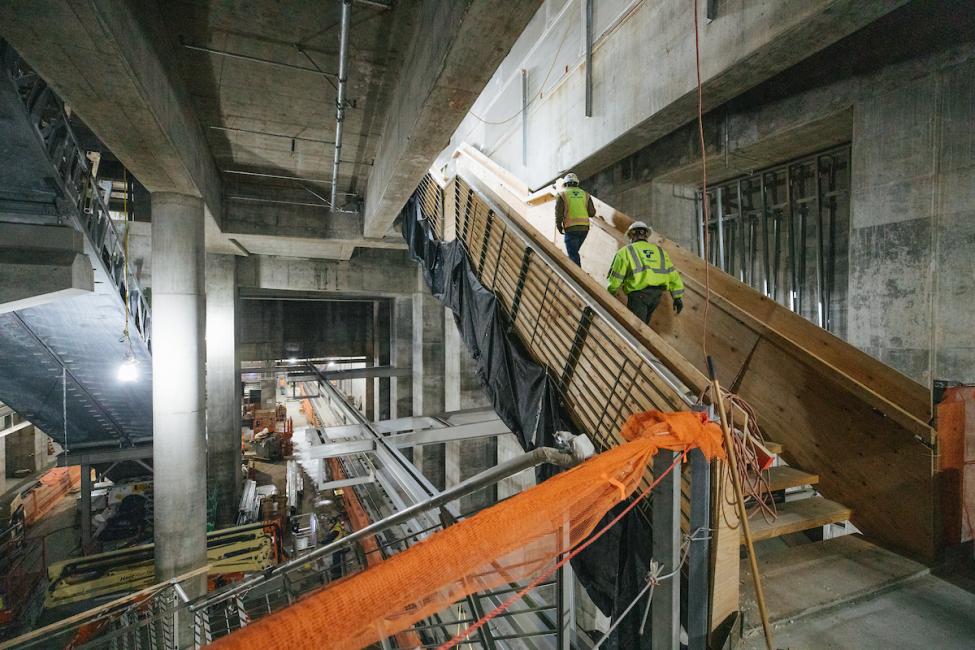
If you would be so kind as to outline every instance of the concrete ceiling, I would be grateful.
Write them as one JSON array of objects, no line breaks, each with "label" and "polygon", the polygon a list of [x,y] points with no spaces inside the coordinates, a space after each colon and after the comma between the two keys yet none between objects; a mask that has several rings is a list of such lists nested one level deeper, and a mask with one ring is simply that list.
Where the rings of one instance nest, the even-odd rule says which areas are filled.
[{"label": "concrete ceiling", "polygon": [[[325,197],[329,189],[334,150],[336,81],[319,74],[190,49],[187,44],[315,70],[315,66],[334,75],[338,69],[338,49],[341,2],[293,0],[269,3],[258,0],[244,0],[239,2],[180,0],[158,3],[176,50],[177,68],[187,88],[218,168],[315,179],[306,183]],[[349,207],[354,207],[368,180],[403,54],[413,33],[417,2],[398,2],[390,9],[355,3],[351,10],[348,98],[355,106],[347,111],[339,187]],[[281,179],[265,179],[269,195],[282,185]]]}]

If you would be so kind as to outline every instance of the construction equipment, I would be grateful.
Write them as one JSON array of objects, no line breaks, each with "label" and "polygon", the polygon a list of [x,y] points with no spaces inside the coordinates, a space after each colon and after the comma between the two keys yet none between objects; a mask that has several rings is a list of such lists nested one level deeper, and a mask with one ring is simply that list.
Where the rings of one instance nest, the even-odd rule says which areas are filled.
[{"label": "construction equipment", "polygon": [[[53,608],[89,600],[114,596],[144,588],[155,583],[154,544],[147,545],[55,563],[48,568],[49,583],[44,608]],[[211,579],[224,581],[237,575],[262,571],[276,565],[281,557],[282,527],[280,521],[263,521],[257,523],[223,529],[209,533],[207,539],[208,574]]]},{"label": "construction equipment", "polygon": [[24,523],[29,526],[35,522],[52,509],[61,498],[80,485],[80,467],[56,467],[47,471],[39,480],[17,494],[11,503],[10,509],[13,516],[18,510],[22,510]]}]

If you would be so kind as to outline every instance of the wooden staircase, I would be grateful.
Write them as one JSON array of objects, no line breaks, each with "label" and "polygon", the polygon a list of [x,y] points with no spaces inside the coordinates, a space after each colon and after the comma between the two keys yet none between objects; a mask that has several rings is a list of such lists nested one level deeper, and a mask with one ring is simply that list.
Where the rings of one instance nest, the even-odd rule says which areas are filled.
[{"label": "wooden staircase", "polygon": [[[775,503],[777,515],[773,521],[767,521],[761,512],[753,514],[749,520],[753,541],[761,541],[849,520],[853,512],[849,507],[814,494],[806,498]],[[776,465],[767,471],[767,480],[772,494],[783,493],[791,489],[817,486],[820,476],[786,465]],[[775,454],[781,453],[781,445],[773,443],[766,446]],[[742,536],[741,543],[745,542]]]}]

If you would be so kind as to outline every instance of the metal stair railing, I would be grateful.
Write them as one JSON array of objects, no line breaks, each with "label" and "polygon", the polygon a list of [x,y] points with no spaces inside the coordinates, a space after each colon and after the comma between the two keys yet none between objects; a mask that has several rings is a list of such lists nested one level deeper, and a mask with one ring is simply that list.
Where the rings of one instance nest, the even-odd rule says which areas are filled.
[{"label": "metal stair railing", "polygon": [[[443,240],[445,233],[453,232],[464,248],[472,270],[484,287],[495,295],[508,320],[508,327],[538,364],[554,379],[564,406],[576,425],[591,438],[599,452],[625,442],[618,435],[629,416],[650,410],[668,411],[691,410],[698,405],[698,387],[706,382],[694,368],[672,364],[676,356],[666,345],[631,322],[635,320],[605,289],[574,269],[549,241],[534,235],[532,226],[488,197],[486,192],[459,174],[443,185],[428,173],[414,194],[419,216],[430,223],[429,236]],[[693,463],[680,473],[680,528],[686,536],[704,521],[717,521],[717,481],[711,481],[714,470],[705,463]],[[718,544],[712,575],[697,573],[689,592],[695,595],[695,606],[690,609],[698,635],[707,624],[707,613],[715,600],[708,602],[708,583],[738,561],[737,531],[731,531],[735,542]],[[654,500],[641,502],[637,510],[652,529]],[[697,564],[709,554],[708,541],[692,550]],[[653,479],[651,470],[645,474],[640,489],[647,490]],[[692,500],[693,485],[710,486]],[[693,502],[715,504],[697,508],[692,512]],[[737,592],[720,598],[733,598],[737,604]],[[655,352],[662,351],[666,362]]]},{"label": "metal stair railing", "polygon": [[[205,643],[243,627],[249,622],[287,606],[301,595],[331,582],[329,558],[343,550],[353,556],[345,563],[350,569],[345,575],[365,567],[366,561],[357,550],[359,540],[372,535],[378,538],[378,551],[385,555],[401,551],[452,523],[454,517],[432,516],[449,503],[542,462],[570,463],[568,456],[551,449],[543,448],[485,471],[443,492],[430,489],[422,501],[410,505],[401,501],[389,504],[395,511],[367,527],[280,565],[265,574],[257,575],[191,603],[187,614],[192,618],[196,637]],[[500,615],[492,624],[499,627],[508,640],[521,639],[530,647],[555,647],[555,642],[543,643],[545,637],[553,640],[562,638],[557,623],[549,614],[560,607],[559,599],[536,595],[522,600],[524,607]],[[382,472],[399,476],[386,476],[386,492],[392,492],[415,479],[416,468],[378,434],[360,412],[352,407],[317,369],[310,365],[310,372],[318,376],[319,399],[326,400],[331,411],[337,411],[342,422],[358,424],[377,438],[377,444],[388,448],[396,457],[386,456]],[[507,590],[498,590],[488,594],[476,594],[458,603],[448,612],[442,612],[417,624],[415,630],[426,638],[441,642],[446,641],[466,619],[456,617],[458,606],[470,615],[498,606]],[[478,642],[483,649],[496,647],[492,630],[486,627],[479,631]],[[506,592],[516,591],[521,586],[513,583]],[[547,588],[555,586],[557,582],[548,582],[540,587]],[[355,469],[349,460],[345,465],[347,471]]]},{"label": "metal stair railing", "polygon": [[54,178],[59,197],[59,213],[67,212],[73,225],[86,235],[98,258],[91,261],[106,274],[123,304],[128,296],[128,309],[134,329],[148,346],[150,342],[151,316],[149,301],[126,260],[124,241],[110,215],[108,208],[91,173],[86,155],[72,129],[62,101],[39,75],[33,71],[9,44],[0,39],[0,63],[5,81],[13,84],[24,105],[28,119],[54,171]]},{"label": "metal stair railing", "polygon": [[[429,220],[438,238],[452,225],[482,285],[496,296],[509,321],[509,330],[517,336],[531,356],[555,378],[564,403],[576,424],[588,434],[600,452],[621,443],[619,432],[628,416],[650,410],[670,411],[690,409],[696,403],[696,392],[678,377],[601,302],[595,299],[592,291],[558,263],[552,250],[528,231],[531,227],[518,221],[459,174],[443,187],[428,173],[414,194],[423,218]],[[644,479],[644,489],[653,480],[649,472]],[[641,508],[649,523],[649,507]],[[684,518],[685,532],[689,511],[685,507]],[[689,480],[685,482],[685,496],[689,490]]]}]

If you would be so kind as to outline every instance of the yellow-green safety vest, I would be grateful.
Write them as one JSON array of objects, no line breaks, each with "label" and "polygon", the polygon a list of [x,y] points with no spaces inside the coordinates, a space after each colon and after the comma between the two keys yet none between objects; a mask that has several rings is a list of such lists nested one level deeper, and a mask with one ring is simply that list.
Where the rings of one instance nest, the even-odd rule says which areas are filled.
[{"label": "yellow-green safety vest", "polygon": [[587,192],[577,187],[569,187],[564,190],[563,195],[563,200],[565,208],[565,214],[563,222],[563,228],[567,229],[572,227],[583,226],[587,228],[590,226],[588,207],[589,196]]},{"label": "yellow-green safety vest", "polygon": [[671,292],[674,299],[681,298],[685,289],[679,273],[674,267],[667,252],[660,245],[641,240],[621,248],[616,254],[608,274],[608,290],[615,294],[621,286],[626,294],[651,286],[660,286]]}]

